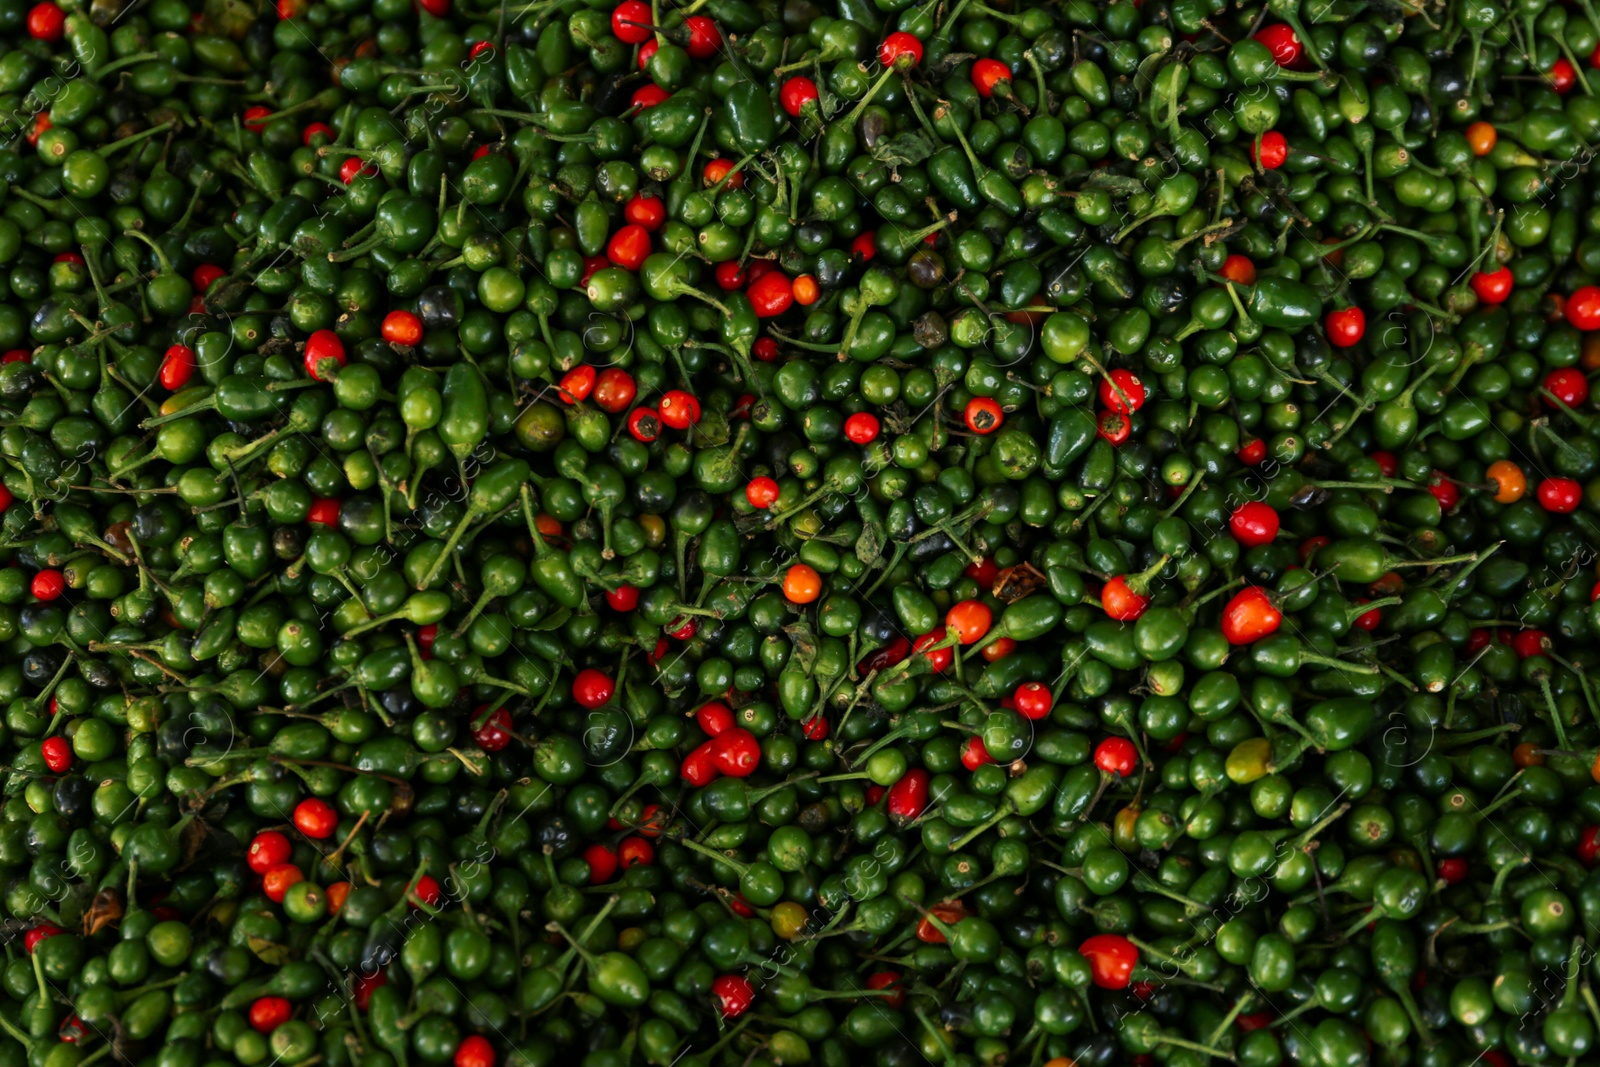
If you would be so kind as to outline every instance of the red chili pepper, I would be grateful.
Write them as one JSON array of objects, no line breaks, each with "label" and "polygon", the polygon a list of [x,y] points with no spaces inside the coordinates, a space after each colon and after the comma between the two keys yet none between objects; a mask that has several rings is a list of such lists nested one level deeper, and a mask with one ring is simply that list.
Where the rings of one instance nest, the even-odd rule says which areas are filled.
[{"label": "red chili pepper", "polygon": [[653,864],[655,857],[654,847],[642,837],[630,836],[619,843],[617,853],[619,865],[624,870],[637,866],[647,866]]},{"label": "red chili pepper", "polygon": [[1281,67],[1295,66],[1302,59],[1304,47],[1298,36],[1290,26],[1280,23],[1265,25],[1254,35],[1255,39],[1267,47],[1272,54],[1274,62]]},{"label": "red chili pepper", "polygon": [[696,721],[702,731],[709,737],[717,737],[735,726],[734,716],[731,710],[721,702],[713,701],[701,706],[695,713]]},{"label": "red chili pepper", "polygon": [[960,748],[960,759],[962,764],[968,771],[975,770],[982,765],[995,763],[994,759],[987,749],[980,735],[970,735]]},{"label": "red chili pepper", "polygon": [[758,318],[771,318],[782,314],[794,305],[794,295],[791,281],[781,270],[771,270],[763,273],[748,286],[747,295]]},{"label": "red chili pepper", "polygon": [[619,860],[616,854],[604,845],[599,843],[588,846],[583,853],[583,857],[589,868],[589,885],[600,885],[609,882],[615,875],[619,867]]},{"label": "red chili pepper", "polygon": [[180,344],[173,344],[165,352],[158,376],[159,384],[170,392],[174,392],[184,387],[190,380],[196,368],[195,353],[190,347]]},{"label": "red chili pepper", "polygon": [[33,576],[30,587],[33,596],[42,601],[54,601],[63,595],[66,587],[65,577],[61,571],[52,568],[41,570]]},{"label": "red chili pepper", "polygon": [[574,405],[587,399],[594,388],[598,377],[598,372],[592,365],[581,364],[564,373],[558,384],[560,398],[568,405]]},{"label": "red chili pepper", "polygon": [[292,1012],[291,1004],[286,998],[275,996],[264,996],[256,999],[249,1008],[248,1017],[252,1028],[261,1033],[270,1033],[278,1027],[289,1020]]},{"label": "red chili pepper", "polygon": [[338,823],[338,815],[334,808],[321,798],[312,797],[301,801],[294,809],[292,820],[295,826],[307,837],[317,840],[327,839],[334,834]]},{"label": "red chili pepper", "polygon": [[1510,296],[1514,286],[1514,278],[1510,269],[1503,266],[1495,270],[1486,272],[1475,272],[1470,279],[1470,285],[1482,303],[1496,305],[1504,303]]},{"label": "red chili pepper", "polygon": [[780,89],[779,103],[791,117],[800,117],[808,105],[815,105],[819,98],[819,92],[815,83],[809,78],[802,75],[789,78]]},{"label": "red chili pepper", "polygon": [[[498,752],[506,748],[512,739],[510,713],[506,708],[500,708],[491,713],[473,732],[473,740],[484,752]],[[484,710],[481,706],[474,714],[474,720]]]},{"label": "red chili pepper", "polygon": [[1247,548],[1256,547],[1271,543],[1279,532],[1280,518],[1276,510],[1264,502],[1252,501],[1242,504],[1233,511],[1229,521],[1230,533],[1239,544]]},{"label": "red chili pepper", "polygon": [[316,498],[308,510],[306,522],[313,524],[329,527],[337,526],[341,511],[341,502],[335,498]]},{"label": "red chili pepper", "polygon": [[651,39],[654,33],[650,25],[652,21],[652,13],[650,5],[642,0],[625,0],[614,8],[611,17],[612,32],[618,39],[627,44],[641,44]]},{"label": "red chili pepper", "polygon": [[741,975],[721,975],[714,980],[711,987],[713,995],[717,997],[723,1019],[731,1019],[739,1017],[749,1009],[754,999],[754,990],[750,982]]},{"label": "red chili pepper", "polygon": [[346,365],[347,359],[343,342],[334,331],[327,329],[320,329],[311,334],[305,345],[304,352],[304,363],[307,374],[313,379],[319,381],[325,380],[319,370],[325,360],[334,360],[340,368]]},{"label": "red chili pepper", "polygon": [[1285,136],[1277,130],[1270,130],[1263,133],[1260,138],[1259,147],[1252,143],[1250,147],[1250,153],[1253,160],[1266,170],[1274,170],[1283,166],[1289,154],[1289,148]]},{"label": "red chili pepper", "polygon": [[917,819],[926,811],[929,797],[930,774],[925,769],[915,768],[908,771],[889,787],[887,793],[888,814],[894,819],[907,822]]},{"label": "red chili pepper", "polygon": [[1016,710],[1027,719],[1038,720],[1047,717],[1053,708],[1053,698],[1050,688],[1037,681],[1031,681],[1020,684],[1013,693],[1012,700]]},{"label": "red chili pepper", "polygon": [[1581,502],[1583,494],[1582,484],[1573,479],[1561,477],[1552,477],[1542,480],[1537,489],[1537,498],[1539,503],[1545,510],[1560,514],[1567,514],[1576,510]]},{"label": "red chili pepper", "polygon": [[924,654],[929,662],[930,671],[939,673],[946,669],[953,661],[954,656],[953,649],[949,647],[936,648],[932,647],[940,644],[946,639],[946,628],[941,626],[926,634],[919,636],[912,644],[912,651]]},{"label": "red chili pepper", "polygon": [[649,232],[642,224],[630,223],[617,230],[611,237],[607,245],[607,256],[611,263],[631,271],[637,271],[653,250]]},{"label": "red chili pepper", "polygon": [[727,776],[742,778],[747,777],[759,767],[761,755],[760,743],[754,735],[744,728],[735,726],[727,729],[715,737],[712,752],[713,763],[719,772]]},{"label": "red chili pepper", "polygon": [[685,756],[680,767],[680,773],[684,780],[693,786],[702,787],[714,780],[719,774],[714,757],[717,742],[713,739],[703,743]]},{"label": "red chili pepper", "polygon": [[453,1067],[494,1067],[496,1060],[494,1049],[487,1038],[473,1033],[462,1039],[453,1055]]},{"label": "red chili pepper", "polygon": [[291,854],[291,844],[285,835],[276,831],[263,831],[253,838],[247,850],[247,864],[254,873],[263,874],[273,867],[286,862]]},{"label": "red chili pepper", "polygon": [[1139,760],[1137,749],[1129,739],[1118,736],[1104,738],[1096,747],[1093,758],[1096,767],[1104,773],[1124,778],[1131,777],[1137,768]]},{"label": "red chili pepper", "polygon": [[1329,342],[1337,347],[1352,347],[1362,339],[1365,333],[1366,323],[1364,312],[1357,306],[1329,312],[1325,320],[1325,328]]},{"label": "red chili pepper", "polygon": [[1133,969],[1139,958],[1139,951],[1127,938],[1114,934],[1099,934],[1089,938],[1079,946],[1079,952],[1089,961],[1094,984],[1105,989],[1123,989],[1129,985]]},{"label": "red chili pepper", "polygon": [[597,375],[591,396],[595,404],[608,414],[619,414],[629,408],[637,393],[637,385],[632,375],[627,371],[619,367],[608,367]]},{"label": "red chili pepper", "polygon": [[918,38],[907,32],[896,32],[888,35],[879,48],[879,59],[883,66],[888,67],[898,66],[902,69],[909,69],[921,63],[924,53],[923,45]]},{"label": "red chili pepper", "polygon": [[982,58],[975,61],[972,67],[970,76],[973,86],[982,98],[991,98],[998,92],[1003,96],[1009,95],[1009,91],[1012,74],[1011,68],[1001,61],[990,58]]},{"label": "red chili pepper", "polygon": [[29,10],[26,22],[29,35],[36,40],[52,43],[61,40],[64,34],[65,14],[61,8],[49,0],[45,0]]},{"label": "red chili pepper", "polygon": [[72,753],[71,746],[65,738],[60,736],[50,736],[41,743],[41,754],[48,770],[57,774],[65,773],[72,766]]},{"label": "red chili pepper", "polygon": [[1543,385],[1544,392],[1550,395],[1542,397],[1546,405],[1553,408],[1557,406],[1552,399],[1557,400],[1568,408],[1577,408],[1588,402],[1590,395],[1590,386],[1587,378],[1580,369],[1572,367],[1553,370],[1546,376]]},{"label": "red chili pepper", "polygon": [[659,197],[636,194],[627,203],[624,208],[624,217],[631,224],[638,225],[651,232],[660,228],[666,220],[665,204]]},{"label": "red chili pepper", "polygon": [[582,706],[589,709],[600,707],[610,701],[615,691],[615,682],[602,672],[592,668],[585,668],[578,673],[572,684],[572,696]]},{"label": "red chili pepper", "polygon": [[1229,600],[1222,613],[1221,631],[1230,644],[1238,645],[1249,644],[1277,632],[1283,621],[1282,613],[1272,602],[1266,590],[1255,586],[1248,586]]},{"label": "red chili pepper", "polygon": [[1581,833],[1580,838],[1575,850],[1577,857],[1586,867],[1594,867],[1600,854],[1600,826],[1590,825],[1585,827]]}]

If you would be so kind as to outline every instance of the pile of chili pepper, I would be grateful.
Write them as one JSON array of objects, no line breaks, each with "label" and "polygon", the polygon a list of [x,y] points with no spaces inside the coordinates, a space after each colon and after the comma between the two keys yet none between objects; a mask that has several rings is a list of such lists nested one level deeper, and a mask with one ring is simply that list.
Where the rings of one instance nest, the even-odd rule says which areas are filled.
[{"label": "pile of chili pepper", "polygon": [[1600,1058],[1600,422],[1589,384],[1600,365],[1600,18],[1589,0],[502,0],[3,1],[0,24],[0,1067],[618,1067],[891,1067],[1582,1065]]}]

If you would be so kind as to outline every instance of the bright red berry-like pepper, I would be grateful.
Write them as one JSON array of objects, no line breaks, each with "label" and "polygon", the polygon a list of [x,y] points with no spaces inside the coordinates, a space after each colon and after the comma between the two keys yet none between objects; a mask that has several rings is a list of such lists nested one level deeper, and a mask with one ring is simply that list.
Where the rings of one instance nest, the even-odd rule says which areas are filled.
[{"label": "bright red berry-like pepper", "polygon": [[59,6],[49,0],[45,0],[29,10],[26,21],[29,35],[35,39],[49,43],[60,41],[64,35],[65,14]]},{"label": "bright red berry-like pepper", "polygon": [[618,229],[611,237],[607,246],[607,257],[613,264],[636,272],[653,250],[649,232],[643,225],[631,223]]},{"label": "bright red berry-like pepper", "polygon": [[1540,505],[1546,510],[1554,513],[1565,514],[1575,511],[1582,500],[1583,490],[1582,484],[1573,479],[1562,477],[1552,477],[1542,480],[1537,489],[1537,498]]},{"label": "bright red berry-like pepper", "polygon": [[1588,331],[1600,329],[1600,286],[1583,286],[1574,292],[1565,300],[1564,313],[1570,325],[1579,330]]},{"label": "bright red berry-like pepper", "polygon": [[692,786],[701,787],[713,781],[719,774],[714,757],[717,739],[713,738],[699,745],[685,756],[680,767],[681,777]]},{"label": "bright red berry-like pepper", "polygon": [[1359,343],[1364,336],[1366,328],[1366,319],[1363,311],[1358,306],[1332,311],[1325,318],[1325,328],[1329,342],[1337,347],[1347,348]]},{"label": "bright red berry-like pepper", "polygon": [[589,885],[600,885],[609,882],[615,875],[619,867],[618,857],[611,849],[602,844],[595,843],[589,846],[583,851],[583,857],[589,868]]},{"label": "bright red berry-like pepper", "polygon": [[597,369],[587,364],[582,364],[566,372],[558,383],[559,394],[564,403],[571,405],[587,400],[594,387],[598,377]]},{"label": "bright red berry-like pepper", "polygon": [[1128,583],[1125,576],[1118,575],[1112,578],[1103,588],[1101,594],[1102,607],[1110,617],[1119,621],[1128,622],[1136,621],[1148,607],[1150,602],[1149,597],[1134,590]]},{"label": "bright red berry-like pepper", "polygon": [[953,634],[961,645],[971,645],[986,635],[991,627],[993,619],[992,610],[982,601],[973,599],[959,602],[949,609],[945,618],[946,633]]},{"label": "bright red berry-like pepper", "polygon": [[682,430],[698,422],[701,416],[701,410],[699,402],[695,397],[681,390],[671,390],[662,395],[659,405],[660,421],[670,428]]},{"label": "bright red berry-like pepper", "polygon": [[48,602],[59,598],[65,593],[66,581],[62,571],[51,568],[38,571],[32,578],[30,589],[33,596],[39,600]]},{"label": "bright red berry-like pepper", "polygon": [[660,436],[661,422],[658,412],[653,408],[641,406],[633,409],[629,414],[627,423],[630,434],[638,441],[648,443],[655,441]]},{"label": "bright red berry-like pepper", "polygon": [[1038,720],[1047,717],[1053,708],[1053,696],[1049,687],[1039,682],[1033,681],[1020,684],[1013,693],[1013,702],[1018,713],[1029,720]]},{"label": "bright red berry-like pepper", "polygon": [[405,310],[396,310],[388,313],[382,321],[380,332],[383,339],[393,344],[408,346],[415,346],[422,341],[424,333],[421,319],[413,313]]},{"label": "bright red berry-like pepper", "polygon": [[47,769],[56,774],[66,773],[72,765],[72,751],[70,745],[63,736],[50,736],[41,743],[41,754]]},{"label": "bright red berry-like pepper", "polygon": [[311,334],[305,345],[304,354],[304,363],[307,374],[312,378],[319,381],[327,380],[322,373],[325,361],[334,361],[338,367],[346,366],[347,358],[343,342],[334,331],[327,329],[320,329]]},{"label": "bright red berry-like pepper", "polygon": [[313,797],[301,801],[296,807],[293,814],[293,824],[307,837],[318,840],[327,839],[334,834],[338,821],[338,815],[334,808],[322,799]]},{"label": "bright red berry-like pepper", "polygon": [[855,444],[862,445],[870,443],[878,437],[881,427],[880,419],[868,412],[858,412],[845,419],[844,430],[846,438]]},{"label": "bright red berry-like pepper", "polygon": [[1283,166],[1287,159],[1289,152],[1287,140],[1281,132],[1269,129],[1260,136],[1259,147],[1252,143],[1250,150],[1252,158],[1263,170],[1274,170]]},{"label": "bright red berry-like pepper", "polygon": [[1299,63],[1304,53],[1304,47],[1298,36],[1290,26],[1280,23],[1265,25],[1254,35],[1255,39],[1268,48],[1276,64],[1281,67],[1290,67]]},{"label": "bright red berry-like pepper", "polygon": [[1239,544],[1247,548],[1256,547],[1271,543],[1275,538],[1280,528],[1279,514],[1270,505],[1259,501],[1249,501],[1236,508],[1230,517],[1229,524],[1230,533]]},{"label": "bright red berry-like pepper", "polygon": [[628,223],[641,226],[652,233],[661,227],[666,220],[665,204],[659,197],[636,194],[624,205],[624,216]]},{"label": "bright red berry-like pepper", "polygon": [[925,769],[915,768],[908,771],[887,790],[886,797],[888,814],[894,819],[904,822],[912,821],[920,817],[927,809],[931,777]]},{"label": "bright red berry-like pepper", "polygon": [[1222,612],[1221,631],[1230,644],[1240,645],[1252,643],[1277,632],[1283,621],[1282,613],[1273,603],[1265,590],[1253,585],[1242,590],[1229,600]]},{"label": "bright red berry-like pepper", "polygon": [[1493,305],[1504,303],[1510,296],[1514,286],[1514,278],[1509,268],[1503,266],[1493,271],[1485,272],[1475,272],[1470,279],[1470,284],[1474,292],[1482,303]]},{"label": "bright red berry-like pepper", "polygon": [[1104,408],[1119,415],[1127,415],[1139,411],[1145,403],[1147,392],[1141,379],[1131,371],[1119,368],[1111,371],[1102,379],[1098,388],[1099,399]]},{"label": "bright red berry-like pepper", "polygon": [[1547,375],[1543,383],[1543,390],[1545,394],[1542,398],[1547,407],[1557,408],[1556,401],[1568,408],[1576,409],[1588,402],[1590,395],[1590,386],[1587,378],[1582,371],[1574,367],[1554,369]]},{"label": "bright red berry-like pepper", "polygon": [[794,305],[794,295],[791,280],[782,271],[769,271],[754,280],[749,286],[746,294],[758,318],[771,318],[782,314]]},{"label": "bright red berry-like pepper", "polygon": [[1005,96],[1009,94],[1012,75],[1011,69],[1003,62],[990,58],[981,58],[974,62],[971,72],[971,82],[981,97],[988,98],[998,95]]},{"label": "bright red berry-like pepper", "polygon": [[1101,411],[1097,420],[1097,434],[1113,446],[1121,446],[1131,437],[1132,427],[1127,416],[1110,410]]},{"label": "bright red berry-like pepper", "polygon": [[457,1047],[453,1056],[453,1067],[495,1067],[496,1059],[494,1049],[488,1040],[482,1036],[474,1034],[463,1039]]},{"label": "bright red berry-like pepper", "polygon": [[1125,937],[1114,934],[1099,934],[1086,939],[1079,947],[1079,953],[1089,961],[1094,984],[1105,989],[1124,989],[1129,985],[1133,970],[1139,959],[1138,949]]},{"label": "bright red berry-like pepper", "polygon": [[611,17],[612,32],[618,39],[627,44],[641,44],[651,39],[653,35],[651,6],[641,0],[625,0],[614,8]]},{"label": "bright red berry-like pepper", "polygon": [[752,507],[762,510],[770,508],[777,500],[780,492],[779,484],[772,478],[765,476],[758,476],[747,483],[745,492],[747,501]]},{"label": "bright red berry-like pepper", "polygon": [[264,831],[253,838],[247,850],[246,863],[254,873],[263,874],[273,867],[287,862],[291,852],[291,844],[285,835],[276,831]]},{"label": "bright red berry-like pepper", "polygon": [[696,723],[708,737],[717,737],[734,727],[735,723],[732,711],[724,703],[713,701],[701,706],[695,713]]},{"label": "bright red berry-like pepper", "polygon": [[761,754],[760,743],[754,735],[741,727],[731,727],[715,737],[712,752],[712,761],[718,771],[726,776],[742,778],[747,777],[759,767]]},{"label": "bright red berry-like pepper", "polygon": [[291,1004],[286,998],[275,996],[267,996],[256,999],[249,1008],[248,1016],[251,1026],[260,1033],[270,1033],[279,1026],[288,1021],[292,1012]]},{"label": "bright red berry-like pepper", "polygon": [[1520,630],[1509,638],[1509,645],[1521,660],[1545,654],[1548,648],[1549,636],[1545,631],[1534,629]]},{"label": "bright red berry-like pepper", "polygon": [[585,668],[578,673],[572,684],[572,693],[575,700],[582,706],[589,709],[600,707],[610,701],[615,691],[615,683],[610,677],[593,668]]},{"label": "bright red berry-like pepper", "polygon": [[655,848],[643,837],[634,836],[623,839],[618,845],[617,854],[620,867],[625,870],[638,866],[649,866],[655,861]]},{"label": "bright red berry-like pepper", "polygon": [[196,368],[195,352],[190,348],[180,343],[169,346],[164,355],[158,376],[161,386],[171,392],[181,389],[190,381]]},{"label": "bright red berry-like pepper", "polygon": [[754,989],[748,979],[741,975],[728,974],[720,976],[714,980],[711,988],[713,994],[717,999],[723,1019],[734,1019],[744,1014],[754,1002]]},{"label": "bright red berry-like pepper", "polygon": [[816,85],[810,78],[803,76],[795,76],[788,79],[780,90],[779,97],[781,106],[791,117],[800,117],[808,105],[814,105],[819,98],[819,92]]},{"label": "bright red berry-like pepper", "polygon": [[262,874],[262,894],[275,903],[282,903],[289,889],[305,880],[304,875],[298,866],[291,863],[281,863],[271,867]]},{"label": "bright red berry-like pepper", "polygon": [[407,897],[408,902],[414,907],[419,903],[431,907],[437,906],[442,898],[442,890],[436,879],[429,875],[421,875],[408,890]]},{"label": "bright red berry-like pepper", "polygon": [[652,84],[648,84],[637,88],[630,98],[631,108],[637,111],[643,111],[657,106],[669,99],[671,95],[665,88]]},{"label": "bright red berry-like pepper", "polygon": [[963,420],[968,429],[976,434],[985,435],[998,430],[1004,421],[1004,412],[998,402],[988,397],[974,397],[966,404],[963,414]]},{"label": "bright red berry-like pepper", "polygon": [[924,50],[921,41],[910,33],[896,32],[891,34],[881,43],[879,51],[879,60],[886,67],[898,66],[903,70],[917,66],[923,58]]},{"label": "bright red berry-like pepper", "polygon": [[1137,749],[1128,738],[1113,736],[1105,739],[1096,746],[1093,759],[1096,767],[1104,773],[1123,778],[1131,777],[1137,768],[1139,760]]},{"label": "bright red berry-like pepper", "polygon": [[707,59],[716,54],[723,44],[723,37],[715,22],[708,17],[701,15],[692,15],[684,20],[683,26],[688,32],[688,40],[684,47],[692,59]]},{"label": "bright red berry-like pepper", "polygon": [[[473,731],[473,740],[484,752],[498,752],[506,748],[512,739],[510,714],[507,709],[501,708],[496,710]],[[475,718],[483,709],[475,713]]]},{"label": "bright red berry-like pepper", "polygon": [[1588,867],[1594,867],[1600,857],[1600,826],[1590,825],[1583,829],[1576,847],[1576,855],[1583,864]]},{"label": "bright red berry-like pepper", "polygon": [[306,521],[311,524],[332,527],[337,525],[342,509],[340,500],[333,498],[316,498],[308,510]]},{"label": "bright red berry-like pepper", "polygon": [[983,765],[996,762],[988,751],[981,737],[977,735],[970,735],[962,745],[960,759],[963,766],[969,770],[974,770]]}]

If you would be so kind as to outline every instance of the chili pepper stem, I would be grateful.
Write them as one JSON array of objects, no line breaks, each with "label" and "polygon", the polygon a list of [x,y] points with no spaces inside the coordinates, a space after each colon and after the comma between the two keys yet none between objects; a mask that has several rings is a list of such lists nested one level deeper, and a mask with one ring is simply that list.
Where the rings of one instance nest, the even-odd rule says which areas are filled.
[{"label": "chili pepper stem", "polygon": [[1008,801],[1003,801],[1000,806],[1000,810],[981,824],[973,828],[950,845],[949,852],[954,853],[959,851],[982,835],[986,831],[1015,814],[1015,807]]}]

